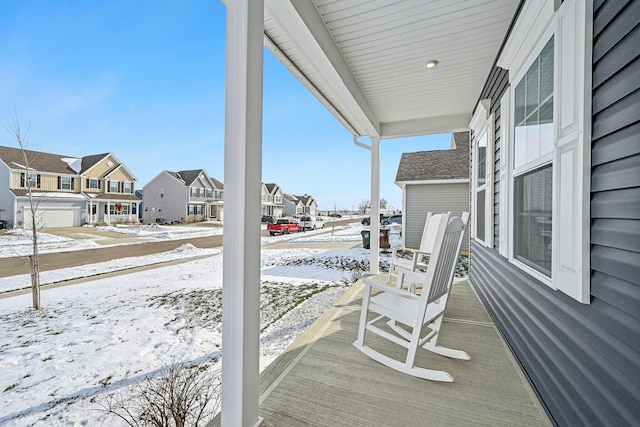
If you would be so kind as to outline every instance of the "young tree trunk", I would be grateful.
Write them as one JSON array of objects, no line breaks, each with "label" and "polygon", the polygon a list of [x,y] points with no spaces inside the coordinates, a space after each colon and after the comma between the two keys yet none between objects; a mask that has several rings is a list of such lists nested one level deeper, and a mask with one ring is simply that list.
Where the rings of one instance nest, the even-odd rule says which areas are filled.
[{"label": "young tree trunk", "polygon": [[[32,245],[32,253],[29,257],[31,272],[32,296],[33,304],[33,308],[37,310],[41,308],[39,265],[38,238],[37,233],[37,223],[36,223],[38,208],[38,202],[32,193],[34,187],[34,183],[30,178],[30,172],[37,172],[32,169],[30,164],[32,159],[27,156],[27,148],[29,140],[29,127],[23,135],[16,112],[10,126],[3,125],[12,135],[18,144],[22,152],[24,164],[24,177],[29,203],[29,209],[31,213]],[[36,180],[35,187],[38,187]]]},{"label": "young tree trunk", "polygon": [[33,198],[31,191],[30,185],[28,189],[31,215],[32,241],[32,255],[29,256],[30,260],[33,308],[38,311],[41,307],[39,265],[38,237],[37,232],[37,225],[36,221],[37,215],[37,203]]},{"label": "young tree trunk", "polygon": [[41,309],[40,286],[38,261],[33,255],[29,255],[30,264],[31,268],[32,300],[34,309],[37,310]]}]

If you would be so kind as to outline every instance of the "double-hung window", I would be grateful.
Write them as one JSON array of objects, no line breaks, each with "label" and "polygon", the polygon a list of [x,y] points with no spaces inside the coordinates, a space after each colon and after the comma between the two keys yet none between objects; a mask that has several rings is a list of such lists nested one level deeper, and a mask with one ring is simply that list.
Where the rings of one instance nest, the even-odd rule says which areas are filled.
[{"label": "double-hung window", "polygon": [[68,176],[61,176],[60,179],[60,189],[67,190],[71,190],[72,188],[72,178]]},{"label": "double-hung window", "polygon": [[39,188],[39,175],[35,172],[28,172],[27,174],[27,178],[25,187],[34,188]]},{"label": "double-hung window", "polygon": [[116,193],[119,192],[119,181],[115,180],[112,180],[108,183],[110,183],[109,187],[109,191],[112,193]]},{"label": "double-hung window", "polygon": [[554,116],[553,112],[554,74],[554,40],[552,37],[514,88],[514,133],[513,156],[514,206],[513,213],[514,235],[514,258],[546,276],[551,278],[552,248],[552,183],[553,171],[552,158],[554,142]]},{"label": "double-hung window", "polygon": [[493,128],[492,124],[494,115],[490,113],[490,99],[480,101],[477,107],[470,125],[472,132],[472,144],[473,173],[471,183],[473,203],[472,218],[472,236],[479,242],[487,246],[492,246],[493,202]]}]

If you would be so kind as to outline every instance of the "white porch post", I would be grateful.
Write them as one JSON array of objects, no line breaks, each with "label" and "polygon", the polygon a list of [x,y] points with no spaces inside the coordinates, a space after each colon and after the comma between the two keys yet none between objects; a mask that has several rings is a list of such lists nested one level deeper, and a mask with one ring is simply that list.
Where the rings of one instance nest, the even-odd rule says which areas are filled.
[{"label": "white porch post", "polygon": [[380,162],[380,137],[371,137],[371,194],[370,237],[370,274],[379,274],[379,246],[380,224]]},{"label": "white porch post", "polygon": [[254,426],[260,424],[259,411],[259,352],[260,206],[262,143],[262,104],[264,2],[260,0],[227,0],[227,11],[225,141],[224,162],[225,206],[229,213],[224,222],[223,296],[222,357],[222,407],[221,422],[223,426]]}]

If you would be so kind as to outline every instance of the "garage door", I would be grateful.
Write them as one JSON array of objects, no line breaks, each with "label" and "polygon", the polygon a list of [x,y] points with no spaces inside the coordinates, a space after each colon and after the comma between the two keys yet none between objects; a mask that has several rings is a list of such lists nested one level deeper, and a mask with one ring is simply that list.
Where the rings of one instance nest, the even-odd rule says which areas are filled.
[{"label": "garage door", "polygon": [[[67,227],[80,226],[81,214],[80,209],[39,209],[36,214],[36,223],[38,228]],[[31,224],[31,211],[25,208],[25,228],[29,228]]]}]

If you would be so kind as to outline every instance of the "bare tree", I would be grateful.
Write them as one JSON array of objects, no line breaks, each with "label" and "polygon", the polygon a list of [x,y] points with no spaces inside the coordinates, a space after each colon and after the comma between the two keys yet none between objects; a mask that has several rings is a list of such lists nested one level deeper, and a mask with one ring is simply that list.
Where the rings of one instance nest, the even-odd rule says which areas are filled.
[{"label": "bare tree", "polygon": [[370,206],[370,204],[369,200],[366,200],[362,199],[358,206],[358,211],[359,213],[365,215]]},{"label": "bare tree", "polygon": [[[29,143],[30,133],[30,125],[24,132],[21,128],[17,113],[14,110],[14,115],[11,119],[10,125],[4,124],[5,129],[10,133],[21,149],[24,163],[21,165],[24,170],[24,184],[26,188],[26,192],[29,202],[29,207],[31,224],[24,224],[27,228],[31,227],[32,253],[29,257],[31,272],[32,298],[33,308],[37,310],[41,308],[40,278],[39,273],[39,257],[37,227],[37,214],[39,202],[33,194],[33,187],[37,188],[37,177],[35,181],[31,178],[35,175],[35,171],[31,166],[32,161],[27,154],[27,148]],[[23,213],[23,223],[27,217]]]},{"label": "bare tree", "polygon": [[380,209],[384,211],[385,210],[387,210],[388,202],[383,198],[381,198],[379,202],[380,204]]},{"label": "bare tree", "polygon": [[193,365],[183,361],[164,366],[159,376],[149,376],[143,381],[134,385],[131,395],[107,395],[105,403],[97,402],[106,413],[123,421],[131,427],[196,427],[205,425],[220,409],[220,372],[218,368],[212,368],[202,365]]}]

